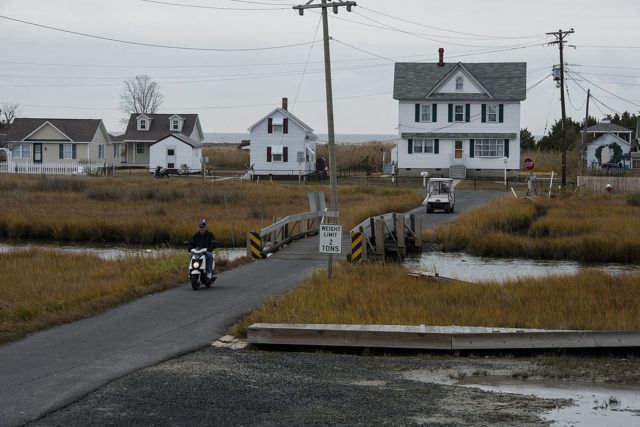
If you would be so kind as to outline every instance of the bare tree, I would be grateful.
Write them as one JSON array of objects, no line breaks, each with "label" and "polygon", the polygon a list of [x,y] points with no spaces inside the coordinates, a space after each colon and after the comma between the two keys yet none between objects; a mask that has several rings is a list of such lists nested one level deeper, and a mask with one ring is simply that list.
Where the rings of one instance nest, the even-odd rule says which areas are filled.
[{"label": "bare tree", "polygon": [[163,97],[159,90],[159,84],[147,75],[137,75],[136,77],[129,79],[124,82],[125,86],[120,96],[120,108],[127,116],[124,120],[126,123],[131,113],[137,113],[154,114],[162,103]]},{"label": "bare tree", "polygon": [[13,121],[16,117],[22,114],[21,109],[18,104],[13,104],[5,103],[0,106],[0,131],[4,132],[8,130],[9,127]]}]

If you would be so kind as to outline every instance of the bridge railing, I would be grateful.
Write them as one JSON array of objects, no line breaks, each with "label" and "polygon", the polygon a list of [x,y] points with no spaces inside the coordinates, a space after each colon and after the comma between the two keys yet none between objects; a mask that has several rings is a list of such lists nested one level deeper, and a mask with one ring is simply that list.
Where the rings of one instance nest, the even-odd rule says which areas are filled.
[{"label": "bridge railing", "polygon": [[354,233],[361,233],[363,238],[362,249],[362,259],[368,259],[385,258],[385,256],[399,257],[403,258],[407,251],[420,251],[422,247],[422,225],[421,218],[417,217],[413,214],[407,215],[394,213],[369,218],[358,225],[351,230],[351,236]]},{"label": "bridge railing", "polygon": [[264,258],[267,254],[272,253],[278,250],[284,245],[292,241],[318,233],[320,223],[324,223],[326,218],[337,218],[339,213],[331,211],[314,211],[291,215],[278,220],[271,225],[262,229],[247,233],[247,255],[256,258]]}]

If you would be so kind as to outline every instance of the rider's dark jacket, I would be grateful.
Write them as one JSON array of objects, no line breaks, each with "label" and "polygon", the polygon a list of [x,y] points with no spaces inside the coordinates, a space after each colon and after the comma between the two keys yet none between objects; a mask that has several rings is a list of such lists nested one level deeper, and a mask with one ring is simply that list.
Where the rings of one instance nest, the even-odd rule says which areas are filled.
[{"label": "rider's dark jacket", "polygon": [[193,236],[190,242],[189,246],[189,250],[196,248],[207,248],[208,251],[213,251],[217,247],[217,243],[214,236],[211,232],[207,231],[202,235],[198,230]]}]

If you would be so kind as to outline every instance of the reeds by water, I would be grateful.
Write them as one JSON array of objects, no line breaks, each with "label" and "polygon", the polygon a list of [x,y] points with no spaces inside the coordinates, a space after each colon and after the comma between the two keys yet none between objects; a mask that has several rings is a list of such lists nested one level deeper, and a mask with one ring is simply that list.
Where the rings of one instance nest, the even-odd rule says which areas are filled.
[{"label": "reeds by water", "polygon": [[302,286],[261,306],[231,328],[230,333],[245,337],[247,327],[254,323],[306,323],[415,325],[445,326],[449,325],[554,329],[633,330],[640,329],[640,274],[617,276],[596,272],[583,272],[570,276],[557,276],[545,278],[522,278],[504,283],[489,282],[476,284],[458,282],[440,283],[408,276],[405,267],[392,264],[367,264],[359,266],[344,266],[335,270],[331,280],[327,279],[326,272],[318,272]]},{"label": "reeds by water", "polygon": [[594,196],[576,194],[550,200],[544,199],[534,201],[505,198],[496,201],[478,210],[462,215],[457,222],[437,227],[423,233],[424,240],[442,244],[446,251],[465,251],[479,256],[522,257],[540,259],[567,259],[590,262],[640,263],[640,229],[634,225],[640,214],[640,207],[628,203],[624,197]]}]

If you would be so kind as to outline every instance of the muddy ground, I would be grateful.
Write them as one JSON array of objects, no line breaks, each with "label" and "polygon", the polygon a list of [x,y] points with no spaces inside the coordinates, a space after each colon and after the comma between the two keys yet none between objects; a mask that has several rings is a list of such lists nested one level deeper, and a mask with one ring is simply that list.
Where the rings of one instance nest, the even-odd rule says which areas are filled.
[{"label": "muddy ground", "polygon": [[559,407],[571,405],[571,401],[564,399],[543,399],[532,396],[487,392],[454,384],[466,377],[483,376],[500,376],[523,379],[546,378],[565,378],[574,381],[640,384],[640,357],[626,354],[585,356],[555,354],[534,356],[510,355],[469,355],[398,353],[341,353],[322,351],[286,351],[282,349],[235,349],[212,346],[137,372],[114,381],[66,408],[50,414],[32,425],[299,425],[303,424],[338,425],[546,425],[549,419],[544,416]]}]

